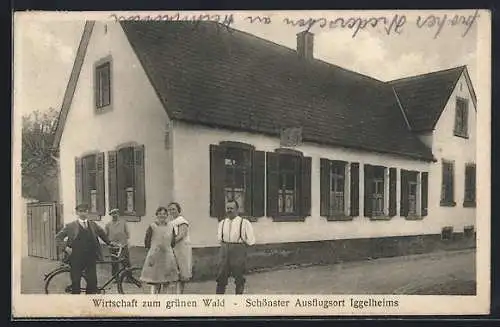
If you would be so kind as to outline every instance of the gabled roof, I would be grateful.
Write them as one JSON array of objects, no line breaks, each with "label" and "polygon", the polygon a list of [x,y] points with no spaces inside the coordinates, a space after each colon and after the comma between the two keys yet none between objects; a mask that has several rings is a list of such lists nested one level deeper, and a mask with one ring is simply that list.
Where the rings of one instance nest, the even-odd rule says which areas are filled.
[{"label": "gabled roof", "polygon": [[466,66],[462,66],[453,68],[410,77],[395,80],[388,82],[393,86],[398,98],[405,113],[412,130],[416,132],[429,131],[433,130],[453,91],[461,75],[465,72],[468,86],[472,96],[474,107],[476,107],[476,100],[474,91],[468,75]]},{"label": "gabled roof", "polygon": [[54,142],[53,149],[58,153],[60,140],[63,132],[69,110],[72,102],[85,56],[95,22],[93,21],[86,21],[84,26],[82,35],[76,54],[75,59],[67,86],[64,95],[62,104],[55,128]]},{"label": "gabled roof", "polygon": [[303,141],[399,155],[422,160],[434,160],[431,151],[408,128],[394,93],[392,85],[316,59],[308,60],[301,59],[294,50],[237,30],[227,28],[215,23],[121,21],[121,25],[134,51],[171,119],[209,126],[278,136],[282,127],[302,127]]},{"label": "gabled roof", "polygon": [[188,22],[151,22],[123,21],[121,25],[171,119],[217,127],[269,134],[278,136],[282,126],[302,126],[303,141],[355,148],[378,152],[397,154],[425,160],[433,160],[432,153],[407,127],[392,90],[387,83],[317,60],[308,61],[298,57],[296,51],[249,34],[209,22],[195,24]]}]

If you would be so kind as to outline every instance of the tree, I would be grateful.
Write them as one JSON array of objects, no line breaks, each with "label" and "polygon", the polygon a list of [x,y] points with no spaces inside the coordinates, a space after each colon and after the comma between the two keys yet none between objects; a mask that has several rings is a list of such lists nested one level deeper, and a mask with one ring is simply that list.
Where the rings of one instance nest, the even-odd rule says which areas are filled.
[{"label": "tree", "polygon": [[24,197],[34,198],[40,201],[57,201],[57,171],[58,163],[54,156],[53,146],[55,127],[57,123],[58,113],[55,109],[51,108],[46,111],[37,110],[27,115],[23,116],[22,127],[22,192]]}]

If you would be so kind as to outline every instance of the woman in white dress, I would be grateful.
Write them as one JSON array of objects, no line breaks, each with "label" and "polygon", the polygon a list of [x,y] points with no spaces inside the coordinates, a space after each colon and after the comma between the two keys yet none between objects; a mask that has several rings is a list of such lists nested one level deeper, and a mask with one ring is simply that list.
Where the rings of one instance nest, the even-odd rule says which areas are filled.
[{"label": "woman in white dress", "polygon": [[168,213],[172,220],[175,239],[175,244],[173,249],[179,271],[179,280],[177,284],[177,294],[184,294],[185,285],[192,277],[192,250],[189,233],[189,222],[181,215],[181,208],[179,204],[174,201],[167,206]]}]

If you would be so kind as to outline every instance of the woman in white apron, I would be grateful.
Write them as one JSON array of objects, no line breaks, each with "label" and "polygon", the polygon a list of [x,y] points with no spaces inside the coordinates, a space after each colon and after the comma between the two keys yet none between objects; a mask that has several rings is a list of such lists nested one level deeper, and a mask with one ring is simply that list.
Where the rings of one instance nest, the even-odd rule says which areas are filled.
[{"label": "woman in white apron", "polygon": [[167,290],[170,283],[179,281],[179,272],[173,251],[172,246],[174,239],[173,223],[167,220],[168,216],[166,207],[159,207],[156,212],[156,221],[151,224],[146,231],[145,246],[148,250],[141,275],[141,280],[152,285],[152,294],[160,294],[162,287]]}]

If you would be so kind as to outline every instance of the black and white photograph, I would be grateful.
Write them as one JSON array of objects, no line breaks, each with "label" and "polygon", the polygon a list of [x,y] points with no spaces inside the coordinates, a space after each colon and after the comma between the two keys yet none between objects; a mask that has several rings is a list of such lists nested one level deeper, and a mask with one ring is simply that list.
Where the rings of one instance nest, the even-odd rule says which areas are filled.
[{"label": "black and white photograph", "polygon": [[470,10],[369,11],[167,12],[17,12],[14,17],[13,168],[13,311],[25,315],[216,315],[308,314],[313,315],[471,313],[489,312],[490,204],[490,11]]}]

